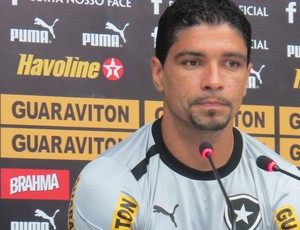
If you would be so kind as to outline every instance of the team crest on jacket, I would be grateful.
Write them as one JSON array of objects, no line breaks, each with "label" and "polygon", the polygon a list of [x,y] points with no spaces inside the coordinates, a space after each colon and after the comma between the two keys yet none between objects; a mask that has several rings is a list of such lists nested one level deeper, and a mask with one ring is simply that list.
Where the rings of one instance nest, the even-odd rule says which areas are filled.
[{"label": "team crest on jacket", "polygon": [[[232,202],[236,220],[236,229],[241,230],[255,230],[258,226],[261,220],[260,209],[259,210],[258,200],[249,195],[245,194],[239,194],[241,195],[231,196],[230,198],[231,202]],[[226,207],[224,215],[225,222],[229,229],[231,229],[231,225],[229,215],[228,208]]]}]

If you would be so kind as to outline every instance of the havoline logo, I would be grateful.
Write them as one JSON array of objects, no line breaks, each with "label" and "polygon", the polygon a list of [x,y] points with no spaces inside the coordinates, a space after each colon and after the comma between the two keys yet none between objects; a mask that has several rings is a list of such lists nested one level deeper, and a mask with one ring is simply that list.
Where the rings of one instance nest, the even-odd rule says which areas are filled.
[{"label": "havoline logo", "polygon": [[293,88],[296,89],[300,89],[300,69],[296,69],[296,74]]},{"label": "havoline logo", "polygon": [[66,56],[65,59],[55,60],[57,59],[46,59],[38,58],[33,54],[20,54],[20,58],[19,65],[17,71],[17,75],[24,76],[51,76],[59,78],[61,77],[68,78],[83,78],[94,79],[98,77],[99,75],[101,64],[98,62],[81,61],[79,57]]}]

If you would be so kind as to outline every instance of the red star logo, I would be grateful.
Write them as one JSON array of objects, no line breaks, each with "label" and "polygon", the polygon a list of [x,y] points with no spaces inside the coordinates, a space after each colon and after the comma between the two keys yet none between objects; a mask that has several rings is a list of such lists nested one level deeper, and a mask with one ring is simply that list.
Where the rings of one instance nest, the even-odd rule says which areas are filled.
[{"label": "red star logo", "polygon": [[115,58],[108,58],[103,64],[103,70],[102,70],[105,77],[109,80],[115,81],[121,79],[124,73],[124,67],[121,61]]}]

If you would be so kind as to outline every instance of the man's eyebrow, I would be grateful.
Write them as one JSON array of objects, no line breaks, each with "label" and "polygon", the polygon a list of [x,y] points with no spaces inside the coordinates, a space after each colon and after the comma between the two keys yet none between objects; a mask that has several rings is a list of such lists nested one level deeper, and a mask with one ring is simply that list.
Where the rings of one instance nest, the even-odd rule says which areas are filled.
[{"label": "man's eyebrow", "polygon": [[242,61],[247,61],[247,55],[243,54],[239,52],[227,52],[225,53],[221,56],[228,58],[238,58],[244,60]]},{"label": "man's eyebrow", "polygon": [[184,56],[189,56],[202,57],[207,56],[202,52],[187,51],[183,51],[181,52],[180,52],[175,55],[175,59],[177,59]]},{"label": "man's eyebrow", "polygon": [[[206,55],[206,54],[202,52],[188,51],[183,51],[181,52],[180,52],[175,55],[175,59],[177,59],[181,57],[188,56],[201,57],[205,57]],[[242,61],[247,61],[247,55],[244,54],[239,52],[224,52],[226,53],[222,54],[222,57],[229,58],[238,58],[244,60]]]}]

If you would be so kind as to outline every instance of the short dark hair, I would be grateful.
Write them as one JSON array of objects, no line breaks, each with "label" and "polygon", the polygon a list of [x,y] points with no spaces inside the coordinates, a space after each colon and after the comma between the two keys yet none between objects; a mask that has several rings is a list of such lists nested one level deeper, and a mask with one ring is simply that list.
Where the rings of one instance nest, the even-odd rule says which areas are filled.
[{"label": "short dark hair", "polygon": [[162,15],[159,21],[156,43],[155,55],[160,61],[163,66],[168,53],[168,51],[177,39],[180,31],[190,27],[202,24],[215,25],[227,24],[238,31],[242,36],[245,42],[247,49],[247,62],[249,65],[251,50],[251,25],[243,13],[236,4],[229,0],[176,0],[172,5],[168,7]]}]

